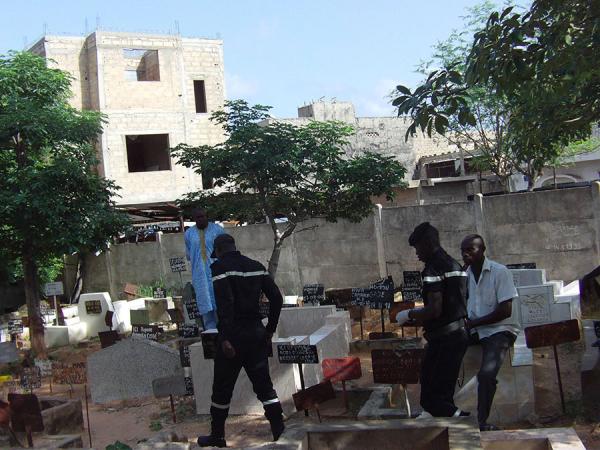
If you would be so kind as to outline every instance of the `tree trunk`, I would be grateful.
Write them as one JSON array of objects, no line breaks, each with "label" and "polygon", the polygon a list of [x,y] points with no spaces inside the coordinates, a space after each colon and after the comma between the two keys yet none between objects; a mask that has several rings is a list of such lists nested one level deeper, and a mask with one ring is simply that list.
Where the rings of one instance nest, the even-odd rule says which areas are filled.
[{"label": "tree trunk", "polygon": [[25,293],[29,322],[29,327],[31,347],[34,356],[46,360],[47,356],[44,334],[44,325],[42,317],[40,313],[40,297],[38,283],[38,269],[34,258],[32,249],[26,246],[23,252],[23,261],[24,277]]},{"label": "tree trunk", "polygon": [[274,244],[271,256],[269,260],[268,268],[268,272],[270,273],[273,278],[275,278],[277,272],[281,251],[283,240],[275,239]]}]

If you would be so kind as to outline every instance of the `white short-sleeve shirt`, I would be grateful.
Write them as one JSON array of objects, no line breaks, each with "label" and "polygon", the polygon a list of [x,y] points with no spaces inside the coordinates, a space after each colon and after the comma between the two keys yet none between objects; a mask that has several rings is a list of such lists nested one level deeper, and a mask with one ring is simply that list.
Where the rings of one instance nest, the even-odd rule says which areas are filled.
[{"label": "white short-sleeve shirt", "polygon": [[[467,271],[468,279],[468,294],[467,309],[469,319],[473,319],[483,317],[493,312],[500,303],[519,297],[513,279],[511,272],[503,265],[495,262],[485,257],[480,276],[477,283],[470,267]],[[517,304],[512,304],[512,316],[498,323],[476,327],[474,331],[478,333],[480,339],[488,337],[496,333],[504,331],[508,331],[516,335],[520,332],[520,328],[517,316]]]}]

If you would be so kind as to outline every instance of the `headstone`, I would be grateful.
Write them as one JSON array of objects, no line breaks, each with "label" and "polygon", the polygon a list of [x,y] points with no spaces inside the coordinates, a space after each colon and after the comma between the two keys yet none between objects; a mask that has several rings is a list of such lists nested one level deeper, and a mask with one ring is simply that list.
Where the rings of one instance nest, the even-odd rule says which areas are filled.
[{"label": "headstone", "polygon": [[179,352],[167,346],[143,339],[127,339],[118,342],[112,346],[88,355],[88,372],[92,401],[96,403],[104,403],[117,400],[149,397],[153,395],[152,381],[158,378],[180,374],[181,370]]},{"label": "headstone", "polygon": [[184,257],[171,257],[173,258],[169,258],[169,263],[171,271],[171,272],[175,273],[184,272],[187,270],[185,261]]},{"label": "headstone", "polygon": [[198,337],[200,336],[200,332],[199,327],[197,324],[182,324],[179,328],[178,332],[179,336],[179,337],[186,338],[193,338]]},{"label": "headstone", "polygon": [[102,308],[100,300],[90,300],[84,302],[86,311],[86,314],[91,315],[101,314],[102,312]]},{"label": "headstone", "polygon": [[189,346],[187,345],[182,345],[179,347],[181,367],[190,367],[191,363],[190,362],[190,353]]},{"label": "headstone", "polygon": [[548,324],[529,327],[525,328],[525,336],[528,348],[536,348],[557,345],[565,343],[577,341],[581,339],[580,326],[579,321],[575,319],[571,320]]},{"label": "headstone", "polygon": [[24,329],[22,320],[20,319],[14,319],[16,320],[11,320],[8,322],[8,326],[9,334],[11,335],[15,335],[22,334]]},{"label": "headstone", "polygon": [[516,287],[527,286],[535,286],[542,285],[546,283],[546,277],[545,270],[541,269],[513,269],[510,270],[513,277],[513,280]]},{"label": "headstone", "polygon": [[404,349],[400,350],[380,349],[373,349],[371,354],[373,377],[375,383],[391,384],[417,384],[419,381],[420,370],[425,351],[424,349]]},{"label": "headstone", "polygon": [[29,367],[23,368],[20,379],[20,384],[23,389],[31,391],[32,390],[41,388],[41,372],[38,367],[34,366],[35,367]]},{"label": "headstone", "polygon": [[43,377],[51,377],[52,375],[52,361],[48,360],[35,359],[34,361],[35,365],[40,371],[40,375]]},{"label": "headstone", "polygon": [[327,380],[293,394],[294,405],[298,411],[311,409],[327,401],[335,398],[335,393],[332,384],[330,380]]},{"label": "headstone", "polygon": [[334,382],[347,381],[361,378],[362,374],[360,359],[357,357],[346,357],[344,358],[327,358],[322,360],[322,365],[324,377]]},{"label": "headstone", "polygon": [[320,284],[310,284],[303,287],[303,303],[306,305],[312,305],[317,306],[325,301],[325,290],[324,285]]},{"label": "headstone", "polygon": [[[91,293],[81,294],[78,306],[78,314],[80,321],[86,325],[85,328],[86,337],[89,338],[95,337],[101,331],[109,331],[109,327],[105,324],[105,315],[106,311],[114,311],[114,308],[110,296],[107,292],[100,292],[98,293]],[[85,305],[91,301],[96,301],[88,306]],[[88,313],[88,307],[92,307],[91,313]],[[100,303],[100,308],[98,308],[98,300]]]},{"label": "headstone", "polygon": [[165,289],[161,287],[158,287],[153,289],[153,298],[157,299],[161,299],[166,297],[166,291]]},{"label": "headstone", "polygon": [[152,381],[152,387],[153,393],[156,398],[160,398],[167,397],[171,395],[176,396],[181,396],[186,395],[186,387],[183,373],[180,374],[163,377],[158,378]]},{"label": "headstone", "polygon": [[182,299],[184,305],[184,309],[187,316],[186,321],[193,321],[202,317],[199,311],[194,292],[192,284],[188,282],[185,286],[183,294]]},{"label": "headstone", "polygon": [[518,292],[519,296],[516,300],[518,307],[518,312],[522,326],[525,327],[532,325],[542,324],[551,322],[550,305],[553,299],[553,291],[552,286],[543,285],[541,286],[532,286],[518,287]]},{"label": "headstone", "polygon": [[53,282],[51,283],[46,283],[44,286],[44,290],[46,297],[57,296],[64,295],[63,283],[61,282]]},{"label": "headstone", "polygon": [[185,391],[185,395],[189,396],[194,395],[193,378],[190,376],[186,376],[185,378],[184,376]]},{"label": "headstone", "polygon": [[420,271],[403,271],[403,287],[407,289],[411,289],[422,290],[422,277]]},{"label": "headstone", "polygon": [[316,345],[299,345],[281,344],[277,346],[278,359],[281,364],[319,364],[319,359]]},{"label": "headstone", "polygon": [[394,284],[390,276],[388,278],[380,280],[365,288],[352,288],[352,304],[358,306],[366,306],[373,309],[389,308],[393,302],[394,298]]},{"label": "headstone", "polygon": [[422,295],[421,290],[410,289],[402,288],[401,290],[403,302],[411,302],[413,303],[420,300]]},{"label": "headstone", "polygon": [[110,331],[106,331],[98,333],[101,345],[101,348],[106,348],[110,346],[115,344],[118,340],[120,340],[119,336],[117,332],[113,330]]},{"label": "headstone", "polygon": [[8,341],[6,342],[0,342],[0,364],[7,364],[19,361],[19,354],[15,342]]},{"label": "headstone", "polygon": [[157,341],[159,336],[159,335],[163,333],[163,328],[156,325],[142,325],[132,324],[132,336],[136,336],[141,338],[146,339]]},{"label": "headstone", "polygon": [[207,330],[201,333],[202,345],[205,359],[214,359],[216,355],[217,351],[218,339],[218,334],[217,330]]}]

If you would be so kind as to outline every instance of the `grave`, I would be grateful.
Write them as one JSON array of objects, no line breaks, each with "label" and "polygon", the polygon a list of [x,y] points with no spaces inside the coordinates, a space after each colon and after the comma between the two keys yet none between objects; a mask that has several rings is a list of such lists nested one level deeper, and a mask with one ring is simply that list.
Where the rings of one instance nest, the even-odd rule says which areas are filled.
[{"label": "grave", "polygon": [[108,331],[109,329],[104,322],[106,311],[114,311],[110,295],[106,292],[102,292],[100,293],[93,293],[81,294],[78,305],[78,316],[80,321],[86,325],[86,338],[96,337],[99,331]]},{"label": "grave", "polygon": [[[350,319],[347,311],[338,311],[331,305],[282,309],[277,334],[273,340],[273,357],[269,358],[270,370],[273,383],[286,414],[294,411],[292,395],[300,389],[300,376],[296,364],[281,364],[278,360],[277,345],[311,345],[316,347],[319,362],[327,358],[347,357],[350,338]],[[197,414],[209,414],[213,369],[213,360],[205,359],[202,343],[194,343],[189,348]],[[230,409],[230,414],[263,414],[264,410],[252,390],[251,384],[242,370],[235,388]],[[320,383],[324,379],[321,364],[304,364],[303,369],[305,385],[310,386]]]},{"label": "grave", "polygon": [[80,399],[62,399],[50,397],[38,397],[40,404],[45,433],[51,435],[77,433],[82,430],[84,424],[83,420],[82,403]]},{"label": "grave", "polygon": [[88,379],[91,390],[92,401],[96,403],[105,403],[110,401],[149,397],[153,395],[152,383],[155,379],[180,373],[181,369],[179,352],[167,346],[144,339],[133,338],[124,340],[90,355],[87,360],[88,368]]}]

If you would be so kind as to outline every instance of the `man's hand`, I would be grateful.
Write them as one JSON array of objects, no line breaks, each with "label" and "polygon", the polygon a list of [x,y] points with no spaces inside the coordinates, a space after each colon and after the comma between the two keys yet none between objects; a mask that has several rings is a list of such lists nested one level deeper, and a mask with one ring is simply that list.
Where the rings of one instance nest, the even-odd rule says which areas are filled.
[{"label": "man's hand", "polygon": [[410,310],[404,310],[399,312],[396,316],[396,320],[399,326],[403,325],[410,320],[409,315]]},{"label": "man's hand", "polygon": [[228,340],[224,340],[221,345],[226,358],[232,359],[236,356],[236,352],[234,348],[231,343]]}]

